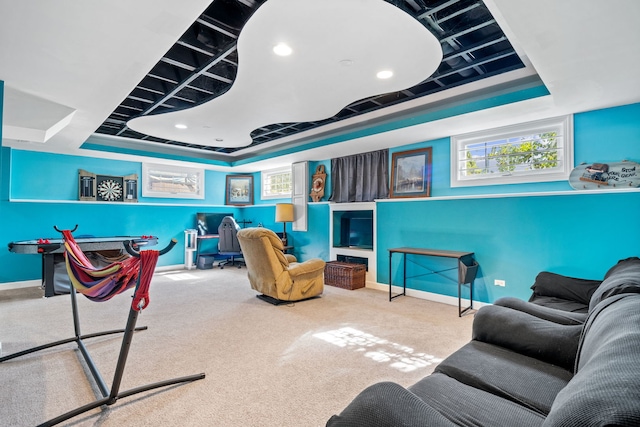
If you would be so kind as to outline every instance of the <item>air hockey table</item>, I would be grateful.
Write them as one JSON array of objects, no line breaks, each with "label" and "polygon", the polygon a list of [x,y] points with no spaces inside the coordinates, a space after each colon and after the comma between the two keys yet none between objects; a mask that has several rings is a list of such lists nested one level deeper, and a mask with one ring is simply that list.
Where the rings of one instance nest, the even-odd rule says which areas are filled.
[{"label": "air hockey table", "polygon": [[[8,244],[8,251],[19,254],[38,254],[42,255],[42,282],[45,293],[44,297],[50,297],[56,295],[54,284],[55,264],[56,260],[62,260],[65,249],[63,239],[61,238],[42,238],[30,240],[12,242]],[[157,237],[151,236],[114,236],[110,237],[75,237],[75,240],[83,252],[87,253],[111,250],[124,250],[124,242],[131,241],[134,249],[138,250],[143,246],[152,246],[157,244]]]}]

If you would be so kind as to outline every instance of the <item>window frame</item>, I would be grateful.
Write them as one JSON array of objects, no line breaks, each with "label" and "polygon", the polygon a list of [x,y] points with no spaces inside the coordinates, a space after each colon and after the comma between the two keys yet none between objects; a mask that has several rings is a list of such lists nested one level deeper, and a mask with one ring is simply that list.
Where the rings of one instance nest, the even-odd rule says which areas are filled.
[{"label": "window frame", "polygon": [[[292,194],[291,190],[293,182],[293,174],[291,165],[287,166],[268,170],[261,171],[261,198],[264,200],[277,199],[290,198]],[[290,189],[289,193],[282,193],[274,195],[272,194],[267,194],[267,184],[272,176],[277,175],[284,174],[289,172],[290,178]]]},{"label": "window frame", "polygon": [[[567,180],[574,166],[573,145],[573,114],[556,117],[528,122],[454,136],[451,137],[450,187],[458,187],[545,182]],[[557,152],[560,166],[550,169],[538,169],[490,174],[464,176],[460,165],[467,163],[466,154],[464,160],[458,157],[467,153],[465,149],[468,145],[536,134],[545,133],[559,130],[561,136]]]}]

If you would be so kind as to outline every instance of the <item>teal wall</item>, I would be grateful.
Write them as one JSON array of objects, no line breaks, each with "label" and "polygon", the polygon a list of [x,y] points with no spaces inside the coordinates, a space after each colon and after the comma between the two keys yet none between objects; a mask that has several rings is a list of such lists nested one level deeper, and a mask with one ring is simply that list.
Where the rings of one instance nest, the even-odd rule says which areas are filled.
[{"label": "teal wall", "polygon": [[[377,279],[381,284],[389,282],[388,249],[399,245],[473,251],[481,267],[475,284],[476,300],[489,302],[506,295],[528,298],[535,275],[543,269],[580,277],[599,278],[619,259],[640,254],[640,222],[635,219],[640,211],[640,192],[577,194],[564,182],[460,188],[449,188],[449,137],[391,149],[390,153],[429,146],[433,148],[432,199],[386,200],[377,203]],[[254,206],[224,207],[224,191],[227,172],[206,171],[204,200],[144,198],[133,204],[77,202],[77,169],[107,175],[141,174],[141,163],[16,150],[4,147],[0,152],[0,234],[5,242],[44,237],[57,237],[52,225],[68,229],[79,223],[78,233],[98,235],[156,234],[163,243],[174,237],[179,241],[177,248],[159,260],[159,266],[183,264],[184,229],[193,228],[196,212],[233,212],[237,219],[251,221],[251,227],[260,224],[276,231],[282,231],[282,224],[275,222],[275,203],[288,200],[260,200],[260,171],[254,173]],[[598,161],[640,160],[640,103],[602,110],[576,114],[574,118],[576,163]],[[323,203],[308,203],[308,232],[293,232],[289,223],[287,230],[300,260],[316,256],[329,261],[329,198],[331,186],[330,159],[309,161],[309,176],[313,174],[318,164],[324,164],[328,175]],[[452,296],[456,295],[455,283],[425,274],[424,267],[448,269],[452,266],[442,261],[415,258],[409,261],[409,276],[419,276],[408,282],[410,288]],[[37,279],[40,275],[40,256],[20,255],[0,250],[0,283]],[[495,278],[507,281],[504,288],[492,285]]]},{"label": "teal wall", "polygon": [[[389,283],[388,249],[403,246],[422,247],[474,252],[480,266],[474,289],[474,300],[492,302],[503,296],[515,296],[527,300],[531,293],[530,288],[538,272],[545,270],[576,277],[601,279],[606,271],[620,259],[640,255],[640,221],[634,219],[640,211],[640,193],[595,193],[584,195],[525,196],[402,202],[377,203],[378,226],[377,255],[378,282]],[[418,276],[407,281],[410,288],[452,296],[458,295],[455,283],[436,275],[425,275],[428,270],[445,270],[456,266],[455,261],[413,256],[409,256],[407,276]],[[393,284],[402,284],[401,256],[394,255]],[[506,280],[506,287],[494,286],[494,279]]]},{"label": "teal wall", "polygon": [[[578,194],[572,190],[566,181],[559,182],[460,188],[449,188],[449,137],[394,149],[390,152],[433,146],[433,167],[432,200],[408,201],[387,201],[377,203],[377,261],[378,283],[389,283],[388,249],[401,246],[412,246],[474,252],[480,267],[474,290],[474,299],[489,303],[502,296],[515,296],[526,299],[531,295],[530,288],[538,272],[545,270],[577,277],[601,279],[608,269],[620,259],[640,255],[640,222],[636,219],[640,210],[640,192]],[[573,115],[575,164],[586,162],[611,162],[626,159],[640,162],[640,103]],[[456,266],[450,261],[415,256],[409,258],[408,276],[416,276],[408,281],[408,288],[452,296],[457,296],[457,288],[454,282],[436,275],[427,275],[429,270],[445,270]],[[393,284],[401,283],[400,255],[395,255]],[[506,288],[494,286],[495,279],[506,280]]]},{"label": "teal wall", "polygon": [[[465,187],[450,188],[450,138],[440,138],[442,139],[428,141],[390,149],[390,156],[397,152],[427,147],[432,147],[432,170],[431,197],[452,196],[462,196],[492,194],[504,194],[528,192],[565,191],[572,190],[567,181],[545,182],[521,184]],[[389,162],[391,166],[391,156]]]},{"label": "teal wall", "polygon": [[[76,156],[17,150],[11,150],[12,173],[11,198],[16,199],[47,200],[78,200],[78,169],[83,169],[89,172],[101,175],[112,175],[117,176],[135,174],[140,178],[142,173],[142,164],[138,162],[111,160],[80,156]],[[223,205],[225,201],[226,174],[205,171],[205,199],[159,198],[145,198],[139,190],[139,202],[165,203],[203,205]]]},{"label": "teal wall", "polygon": [[[184,263],[184,229],[194,228],[196,213],[201,212],[231,212],[239,220],[252,221],[247,226],[263,225],[276,231],[282,231],[282,223],[275,223],[275,203],[289,201],[288,199],[260,200],[260,172],[253,173],[255,206],[239,207],[225,206],[225,189],[227,173],[210,171],[205,172],[205,199],[146,198],[139,195],[139,203],[78,202],[78,168],[99,174],[116,175],[141,174],[141,163],[10,149],[5,147],[2,151],[1,186],[5,195],[0,202],[0,212],[3,220],[0,224],[0,233],[5,243],[31,239],[58,237],[52,227],[69,228],[79,225],[77,233],[99,236],[126,235],[152,235],[160,237],[161,246],[175,237],[178,241],[176,248],[159,260],[158,265],[178,265]],[[311,204],[309,210],[310,232],[292,232],[291,223],[287,225],[288,234],[296,248],[294,252],[301,260],[317,256],[328,260],[328,204]],[[0,252],[0,283],[37,279],[40,275],[40,255],[16,255],[6,250]],[[216,252],[215,241],[202,241],[201,248],[202,252]]]}]

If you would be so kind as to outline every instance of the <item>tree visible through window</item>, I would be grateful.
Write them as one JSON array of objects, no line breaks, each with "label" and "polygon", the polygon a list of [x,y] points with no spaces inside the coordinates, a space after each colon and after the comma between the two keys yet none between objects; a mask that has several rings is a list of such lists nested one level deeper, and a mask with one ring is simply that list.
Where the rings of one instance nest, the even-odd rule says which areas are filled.
[{"label": "tree visible through window", "polygon": [[452,137],[452,186],[483,185],[494,183],[505,183],[547,181],[566,179],[573,165],[572,154],[572,133],[571,116],[551,119],[466,135]]},{"label": "tree visible through window", "polygon": [[558,155],[557,132],[549,132],[540,134],[526,136],[468,145],[466,155],[467,160],[465,174],[469,175],[476,174],[509,173],[518,170],[522,171],[539,169],[556,168],[558,164]]}]

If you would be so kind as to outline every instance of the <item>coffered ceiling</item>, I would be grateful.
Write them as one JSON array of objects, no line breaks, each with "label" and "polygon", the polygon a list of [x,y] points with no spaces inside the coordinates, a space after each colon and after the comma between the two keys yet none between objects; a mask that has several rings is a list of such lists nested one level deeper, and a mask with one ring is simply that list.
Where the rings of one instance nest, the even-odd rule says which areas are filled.
[{"label": "coffered ceiling", "polygon": [[[129,120],[142,116],[165,113],[194,107],[223,96],[234,85],[239,65],[238,39],[245,25],[259,8],[268,8],[270,4],[259,1],[216,0],[206,9],[101,125],[96,133],[150,141],[159,144],[165,144],[221,153],[233,153],[246,147],[253,147],[291,135],[414,99],[519,68],[524,66],[494,18],[483,3],[477,0],[420,1],[410,0],[398,0],[390,2],[437,37],[444,55],[436,70],[427,70],[423,79],[411,87],[354,100],[336,113],[314,121],[270,123],[252,130],[247,144],[231,147],[217,146],[213,137],[211,145],[191,144],[188,131],[179,139],[166,139],[141,133],[128,127]],[[375,44],[378,52],[384,55],[403,48],[398,43],[409,43],[413,40],[398,40],[393,33],[385,34],[385,27],[393,24],[391,15],[376,20],[373,28],[368,27],[373,19],[371,7],[377,2],[355,2],[357,15],[346,21],[346,26],[354,26],[343,31],[337,15],[345,11],[326,2],[317,2],[330,16],[322,20],[316,12],[306,11],[289,19],[304,20],[304,14],[312,14],[315,18],[307,26],[318,20],[322,30],[311,34],[319,39],[319,44],[332,44],[332,50],[351,44],[349,37],[356,38],[362,33],[372,32],[366,43]],[[262,94],[258,89],[253,93],[247,93],[243,104],[258,103]],[[287,25],[279,19],[286,11],[278,11],[270,17],[270,26]],[[418,57],[423,54],[424,44],[408,51],[408,55]],[[335,82],[328,90],[336,98],[343,90]],[[285,95],[288,86],[269,93],[273,98]],[[259,40],[251,40],[243,53],[248,56]],[[280,85],[276,74],[265,80],[267,85]],[[256,73],[265,73],[265,62],[250,63],[257,67]],[[322,101],[317,97],[302,100],[308,105]],[[286,9],[295,7],[296,0],[282,3]],[[268,111],[270,103],[276,103],[278,99],[267,99],[263,108]],[[289,37],[310,37],[299,32]],[[309,67],[320,67],[317,59]],[[305,73],[313,73],[314,68],[301,70]],[[320,71],[315,78],[319,82],[323,77]],[[263,28],[264,38],[268,33],[268,28]],[[285,32],[279,27],[276,34]],[[254,80],[263,76],[251,75]],[[344,54],[357,55],[357,51]],[[309,3],[298,0],[298,4]],[[375,33],[381,38],[375,40]]]}]

